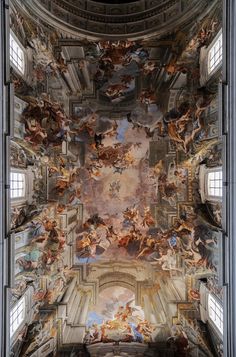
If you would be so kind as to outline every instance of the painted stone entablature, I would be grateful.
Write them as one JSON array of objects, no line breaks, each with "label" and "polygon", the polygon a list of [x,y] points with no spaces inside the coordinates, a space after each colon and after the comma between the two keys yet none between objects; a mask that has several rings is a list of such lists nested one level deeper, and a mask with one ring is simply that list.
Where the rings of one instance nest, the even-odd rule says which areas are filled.
[{"label": "painted stone entablature", "polygon": [[154,0],[144,1],[145,0],[124,4],[105,4],[105,0],[103,4],[87,0],[85,1],[80,0],[75,2],[51,0],[49,1],[42,0],[38,1],[31,0],[26,3],[21,2],[24,7],[36,12],[38,16],[45,20],[51,21],[62,30],[67,30],[72,34],[79,30],[81,34],[87,35],[94,39],[104,35],[111,38],[138,38],[141,36],[155,33],[159,35],[171,31],[177,24],[179,26],[187,22],[197,14],[204,10],[207,5],[207,1],[182,1],[178,0],[152,1]]},{"label": "painted stone entablature", "polygon": [[[134,353],[138,356],[221,356],[222,334],[214,335],[214,328],[222,329],[223,315],[216,319],[216,309],[222,312],[222,288],[224,276],[222,267],[223,241],[222,226],[223,166],[221,122],[218,116],[220,100],[217,89],[222,64],[221,13],[220,1],[183,1],[173,0],[132,2],[124,4],[110,4],[92,1],[28,1],[12,0],[10,11],[11,32],[15,40],[10,42],[11,58],[10,67],[11,87],[15,90],[14,113],[7,126],[11,139],[9,184],[6,188],[11,203],[12,225],[7,237],[9,265],[9,312],[12,335],[9,348],[16,357],[67,355],[71,354],[113,357],[119,355],[126,357]],[[206,59],[203,55],[204,49],[208,49],[212,76],[204,78]]]}]

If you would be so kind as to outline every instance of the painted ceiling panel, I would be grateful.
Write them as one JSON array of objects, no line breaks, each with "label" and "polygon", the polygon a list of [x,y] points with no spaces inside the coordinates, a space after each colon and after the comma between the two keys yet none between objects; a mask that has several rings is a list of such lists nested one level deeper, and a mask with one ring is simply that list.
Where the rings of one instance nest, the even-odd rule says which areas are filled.
[{"label": "painted ceiling panel", "polygon": [[[15,105],[14,134],[11,145],[11,212],[12,240],[15,244],[15,256],[13,260],[15,278],[11,302],[13,309],[26,298],[24,323],[16,328],[10,345],[15,356],[66,356],[70,353],[82,356],[139,356],[196,356],[200,350],[202,356],[221,356],[222,344],[221,331],[214,325],[212,307],[208,302],[211,296],[221,301],[222,297],[221,235],[222,213],[222,147],[217,114],[218,108],[217,91],[220,74],[220,64],[211,76],[206,68],[202,71],[203,63],[221,28],[220,4],[215,4],[204,16],[198,11],[198,21],[173,28],[161,36],[140,40],[123,39],[125,23],[105,24],[106,31],[122,38],[112,40],[108,35],[96,40],[86,38],[79,32],[71,36],[45,17],[41,26],[35,23],[26,5],[24,14],[15,1],[11,11],[11,29],[22,46],[26,64],[25,73],[21,76],[13,62],[10,76],[15,87]],[[154,8],[167,4],[163,16],[168,20],[183,10],[178,1],[170,6],[165,2],[139,2]],[[72,7],[72,2],[51,2],[48,10],[54,12],[57,6]],[[104,31],[97,20],[91,18],[99,32]],[[72,10],[65,18],[77,20]],[[145,31],[145,21],[138,28]],[[218,332],[212,337],[212,328]]]}]

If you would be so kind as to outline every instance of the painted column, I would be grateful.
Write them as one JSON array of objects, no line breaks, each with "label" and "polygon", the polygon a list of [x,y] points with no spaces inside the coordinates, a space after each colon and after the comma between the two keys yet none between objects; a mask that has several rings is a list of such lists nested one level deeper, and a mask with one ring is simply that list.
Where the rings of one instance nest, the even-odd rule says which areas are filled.
[{"label": "painted column", "polygon": [[163,308],[160,298],[158,293],[154,295],[155,306],[154,309],[157,317],[158,323],[164,323],[166,322],[166,318],[165,311]]},{"label": "painted column", "polygon": [[87,324],[86,323],[88,312],[89,304],[90,302],[91,294],[90,292],[86,292],[84,296],[84,298],[83,305],[81,313],[79,320],[79,324],[83,325]]},{"label": "painted column", "polygon": [[85,61],[83,68],[82,66],[82,71],[86,84],[87,88],[90,88],[91,87],[90,78],[87,66],[87,64]]},{"label": "painted column", "polygon": [[78,290],[77,295],[73,304],[73,317],[72,319],[74,324],[78,324],[80,319],[81,312],[84,300],[84,296],[83,296],[81,291],[79,291]]},{"label": "painted column", "polygon": [[69,308],[69,314],[68,312],[69,317],[68,322],[75,322],[79,320],[76,320],[80,304],[81,304],[81,291],[79,290],[77,290],[75,295],[73,299],[70,303]]},{"label": "painted column", "polygon": [[146,294],[143,296],[144,306],[145,320],[146,318],[149,322],[151,318],[151,306],[149,298]]},{"label": "painted column", "polygon": [[74,277],[69,286],[63,298],[63,303],[68,303],[72,293],[73,293],[73,291],[76,285],[77,279],[77,277]]}]

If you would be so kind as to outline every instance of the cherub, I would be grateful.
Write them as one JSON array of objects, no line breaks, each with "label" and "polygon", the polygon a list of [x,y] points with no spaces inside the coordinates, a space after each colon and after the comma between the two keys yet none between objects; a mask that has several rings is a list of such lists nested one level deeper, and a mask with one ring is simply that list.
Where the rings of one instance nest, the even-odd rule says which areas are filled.
[{"label": "cherub", "polygon": [[144,75],[147,75],[151,73],[157,68],[155,62],[151,61],[147,61],[143,66],[143,71]]},{"label": "cherub", "polygon": [[155,166],[154,165],[153,170],[154,176],[158,176],[162,173],[164,169],[163,160],[159,160]]},{"label": "cherub", "polygon": [[153,219],[152,214],[150,208],[151,207],[145,207],[144,210],[144,216],[142,224],[144,227],[147,226],[149,227],[154,225],[155,224],[155,220]]},{"label": "cherub", "polygon": [[134,223],[135,224],[139,223],[138,222],[139,215],[139,211],[135,208],[127,208],[123,213],[123,217],[130,222]]},{"label": "cherub", "polygon": [[129,87],[125,84],[111,84],[113,85],[109,85],[106,91],[106,95],[110,98],[116,98],[122,95],[124,91],[126,91]]},{"label": "cherub", "polygon": [[122,75],[121,80],[121,82],[125,84],[126,85],[131,83],[131,81],[135,78],[131,75],[129,75],[125,74],[127,75]]}]

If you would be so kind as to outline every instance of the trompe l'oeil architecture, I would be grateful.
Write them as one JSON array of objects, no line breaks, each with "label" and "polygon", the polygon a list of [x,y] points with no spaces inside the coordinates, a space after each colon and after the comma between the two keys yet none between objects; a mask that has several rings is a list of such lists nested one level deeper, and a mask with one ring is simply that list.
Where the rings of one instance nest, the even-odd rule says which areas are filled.
[{"label": "trompe l'oeil architecture", "polygon": [[221,1],[171,1],[143,0],[139,1],[39,0],[11,0],[9,4],[2,0],[2,59],[3,117],[1,149],[3,186],[2,207],[3,246],[2,257],[3,317],[2,356],[30,357],[62,356],[121,357],[184,357],[233,356],[230,349],[230,312],[232,320],[234,311],[230,309],[230,290],[225,289],[230,280],[232,258],[226,248],[227,236],[226,223],[232,216],[227,205],[226,184],[230,157],[226,138],[229,128],[226,114],[224,57],[227,52],[224,18],[225,10]]}]

